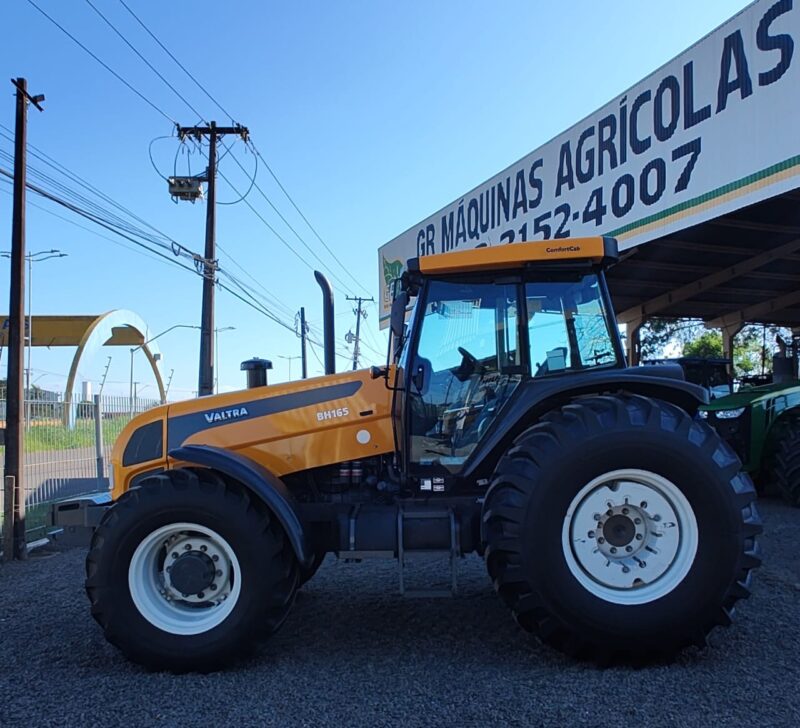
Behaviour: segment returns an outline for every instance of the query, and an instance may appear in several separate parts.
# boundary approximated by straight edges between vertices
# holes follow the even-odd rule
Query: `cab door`
[[[427,281],[415,311],[411,337],[400,363],[406,366],[404,419],[406,472],[412,475],[457,475],[468,457],[496,419],[528,370],[526,347],[520,345],[519,305],[521,298],[521,284],[516,282],[500,284],[481,280],[432,279]]]

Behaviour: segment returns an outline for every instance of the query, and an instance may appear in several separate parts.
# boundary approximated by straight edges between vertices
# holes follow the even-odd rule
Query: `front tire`
[[[151,476],[122,496],[104,516],[93,537],[86,564],[86,587],[95,620],[102,626],[106,639],[120,649],[129,660],[155,670],[208,672],[225,666],[245,655],[280,627],[293,603],[298,581],[298,564],[280,526],[263,504],[252,500],[245,489],[222,479],[210,471],[182,469]]]
[[[735,601],[748,596],[752,570],[760,563],[755,536],[762,530],[755,508],[755,492],[736,455],[710,428],[669,403],[636,396],[594,396],[563,407],[523,433],[499,462],[484,505],[483,523],[487,567],[496,589],[523,628],[560,650],[602,662],[668,658],[690,644],[702,646],[714,625],[730,623]]]

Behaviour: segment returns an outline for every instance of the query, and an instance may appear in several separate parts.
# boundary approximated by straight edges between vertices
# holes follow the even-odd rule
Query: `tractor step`
[[[412,598],[429,598],[452,597],[457,594],[457,580],[456,563],[460,552],[458,523],[454,509],[449,508],[424,510],[418,508],[406,510],[401,506],[398,510],[397,521],[397,535],[399,574],[399,587],[401,596]],[[406,558],[418,554],[449,554],[451,578],[451,584],[449,589],[407,589],[406,584]],[[449,549],[406,549],[405,544],[405,524],[409,521],[422,519],[449,520],[450,545]]]

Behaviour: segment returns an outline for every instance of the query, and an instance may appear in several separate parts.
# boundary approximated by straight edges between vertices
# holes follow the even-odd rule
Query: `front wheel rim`
[[[226,540],[212,529],[195,523],[181,522],[166,525],[152,532],[142,540],[134,552],[128,568],[128,586],[133,603],[141,615],[155,627],[171,634],[180,635],[193,635],[211,630],[223,622],[235,608],[241,593],[241,570],[235,553]],[[180,564],[180,579],[174,569]]]
[[[666,596],[680,584],[691,569],[698,548],[698,528],[694,512],[686,497],[674,483],[660,475],[640,469],[623,469],[606,473],[594,479],[580,490],[571,502],[564,519],[562,531],[562,548],[570,572],[585,589],[595,596],[609,602],[627,605],[645,604]]]

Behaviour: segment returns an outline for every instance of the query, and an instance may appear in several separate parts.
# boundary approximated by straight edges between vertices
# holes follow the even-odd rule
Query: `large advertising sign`
[[[590,116],[379,249],[382,326],[387,321],[390,305],[388,283],[402,272],[408,258],[462,249],[527,241],[602,234],[617,236],[623,250],[800,186],[800,47],[800,11],[791,0],[757,0],[689,49]]]

